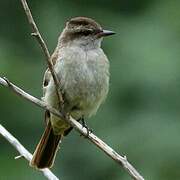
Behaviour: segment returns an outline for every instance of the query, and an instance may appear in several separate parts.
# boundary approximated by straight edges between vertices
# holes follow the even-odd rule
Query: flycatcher
[[[76,17],[68,21],[58,40],[57,46],[51,58],[56,73],[59,79],[64,102],[64,107],[63,105],[64,112],[70,114],[74,119],[79,120],[83,118],[88,118],[95,114],[101,104],[105,99],[107,95],[109,87],[109,61],[101,48],[101,44],[103,37],[114,34],[114,32],[102,29],[102,28],[97,22],[90,18],[84,17]],[[39,169],[48,168],[52,167],[53,165],[56,153],[59,147],[59,144],[63,137],[73,128],[63,120],[47,111],[45,113],[45,118],[47,125],[39,143],[37,146],[32,159],[30,165]],[[49,105],[57,109],[59,104],[53,79],[48,68],[44,74],[43,87],[43,100]]]

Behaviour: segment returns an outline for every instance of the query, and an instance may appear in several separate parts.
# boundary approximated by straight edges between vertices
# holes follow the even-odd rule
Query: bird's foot
[[[85,129],[86,127],[87,133],[85,136],[86,138],[90,136],[88,135],[93,132],[93,130],[87,126],[87,124],[84,119],[83,117],[78,120],[82,122],[82,125]],[[82,137],[82,134],[81,135]]]

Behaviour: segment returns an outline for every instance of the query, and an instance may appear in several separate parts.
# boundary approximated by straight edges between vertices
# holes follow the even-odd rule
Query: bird
[[[110,75],[109,70],[109,61],[102,48],[101,47],[101,43],[104,37],[115,34],[115,32],[103,29],[96,21],[91,18],[85,17],[75,17],[67,21],[65,27],[59,36],[57,45],[51,57],[52,63],[56,74],[60,83],[61,89],[61,93],[63,97],[63,111],[73,117],[75,120],[84,122],[84,118],[89,118],[96,113],[101,104],[103,103],[107,96],[109,88],[109,79]],[[50,168],[53,166],[56,154],[59,148],[60,143],[64,136],[66,136],[73,128],[65,121],[46,110],[45,115],[46,128],[36,148],[31,161],[30,160],[30,165],[38,169]],[[55,84],[49,69],[45,71],[43,82],[43,101],[54,108],[59,109],[59,104]]]

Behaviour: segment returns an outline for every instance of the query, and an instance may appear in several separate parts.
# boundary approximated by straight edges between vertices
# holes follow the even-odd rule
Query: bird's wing
[[[48,67],[44,74],[43,81],[43,98],[46,92],[46,89],[50,81],[51,76],[51,72],[50,71]],[[57,48],[56,50],[55,48],[55,50],[51,57],[51,61],[54,67],[54,65],[55,65],[58,58]]]

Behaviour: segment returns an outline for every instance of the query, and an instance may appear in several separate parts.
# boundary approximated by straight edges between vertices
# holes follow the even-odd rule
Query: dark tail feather
[[[47,126],[43,134],[39,143],[36,148],[35,153],[34,151],[33,157],[30,163],[30,165],[39,169],[48,168],[52,167],[53,165],[56,154],[59,147],[58,146],[61,139],[61,135],[54,135],[53,130],[51,126],[50,120],[47,124]]]

